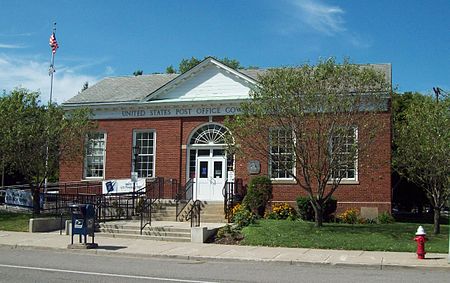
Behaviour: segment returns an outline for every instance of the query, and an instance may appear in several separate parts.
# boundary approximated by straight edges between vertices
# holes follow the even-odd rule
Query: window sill
[[[274,184],[297,184],[296,180],[294,179],[271,179],[273,185]]]
[[[86,181],[102,181],[105,179],[102,177],[90,177],[86,178],[84,178],[80,181],[88,182]]]
[[[360,184],[359,180],[348,180],[342,179],[339,184],[340,185],[358,185]],[[333,183],[333,181],[328,181],[327,185],[332,185]]]

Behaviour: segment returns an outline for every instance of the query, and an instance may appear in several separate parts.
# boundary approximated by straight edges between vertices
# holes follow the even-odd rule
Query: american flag
[[[52,50],[52,53],[55,54],[57,49],[59,48],[58,41],[57,43],[56,37],[54,31],[50,37],[49,42],[49,44]]]

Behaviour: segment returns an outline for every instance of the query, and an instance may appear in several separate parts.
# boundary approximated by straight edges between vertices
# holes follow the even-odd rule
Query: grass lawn
[[[33,217],[32,216],[31,214],[19,213],[14,213],[10,212],[0,211],[0,230],[14,231],[23,232],[27,232],[29,228],[29,219]]]
[[[313,223],[300,221],[276,220],[260,220],[255,224],[245,227],[242,231],[244,239],[240,244],[249,245],[312,248],[329,249],[363,250],[372,251],[385,251],[416,252],[416,243],[413,239],[419,225],[414,223],[374,224],[359,224],[353,225],[349,224],[327,223],[321,228],[315,228]],[[436,236],[432,234],[432,224],[424,224],[422,225],[427,233],[428,240],[426,247],[426,252],[448,253],[449,242],[448,238],[449,234],[449,225],[441,225],[441,234]]]

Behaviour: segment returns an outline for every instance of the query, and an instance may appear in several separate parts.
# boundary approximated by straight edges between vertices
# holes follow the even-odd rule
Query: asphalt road
[[[46,250],[0,247],[0,282],[106,282],[110,283],[115,282],[227,282],[381,282],[448,282],[450,274],[447,270],[441,270],[401,268],[384,270],[362,267],[350,267],[319,265],[292,265],[281,263],[247,262],[240,261],[232,262],[183,260],[179,259],[130,257],[114,255],[97,255],[91,252]]]

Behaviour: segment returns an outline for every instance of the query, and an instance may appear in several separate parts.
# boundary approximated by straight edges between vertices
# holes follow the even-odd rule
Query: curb
[[[315,266],[320,265],[324,266],[349,267],[363,267],[372,269],[383,270],[409,269],[436,270],[450,270],[450,264],[447,266],[431,266],[411,265],[385,264],[381,263],[377,264],[351,263],[346,263],[340,262],[336,263],[328,262],[313,262],[289,260],[260,259],[248,258],[223,258],[219,256],[197,256],[179,255],[157,254],[141,254],[125,252],[112,251],[93,249],[72,249],[53,247],[32,246],[12,244],[14,245],[0,244],[0,247],[9,247],[13,249],[42,250],[46,250],[62,252],[62,251],[67,252],[81,254],[116,256],[139,258],[149,258],[172,259],[199,261],[231,262],[236,262],[240,261],[245,262],[254,262],[271,263],[293,265],[302,265]]]

